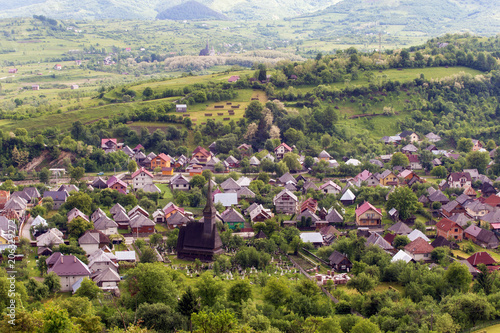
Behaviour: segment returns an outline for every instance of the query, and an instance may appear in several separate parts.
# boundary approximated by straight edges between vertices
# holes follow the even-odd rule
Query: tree
[[[251,101],[246,110],[245,111],[245,118],[250,122],[256,120],[260,120],[262,117],[264,107],[263,106],[259,101]]]
[[[48,168],[44,167],[39,173],[38,175],[41,183],[47,184],[50,180],[51,173]]]
[[[363,272],[362,272],[350,280],[349,280],[347,284],[347,287],[356,289],[360,294],[363,294],[368,291],[372,289],[376,286],[377,282],[376,280],[367,274]]]
[[[151,87],[146,87],[143,92],[143,94],[142,92],[143,96],[148,97],[152,96],[154,92],[153,91]]]
[[[264,64],[259,64],[258,67],[259,72],[258,75],[258,80],[262,82],[267,80],[267,74],[266,65]]]
[[[83,192],[72,192],[70,196],[68,197],[66,202],[63,204],[64,210],[65,208],[68,212],[69,211],[74,208],[77,208],[85,214],[90,215],[90,214],[92,210],[92,199],[87,193]]]
[[[179,300],[177,308],[178,310],[181,314],[189,319],[190,326],[190,330],[192,330],[191,325],[191,315],[198,312],[200,306],[197,298],[192,288],[189,286],[186,291]]]
[[[490,273],[486,265],[484,264],[479,264],[477,268],[479,272],[476,277],[476,279],[473,287],[474,291],[479,292],[477,291],[483,290],[486,296],[487,295],[488,295],[492,292],[494,280],[494,274]]]
[[[195,332],[208,333],[227,333],[236,332],[236,327],[238,326],[237,321],[233,313],[228,310],[224,310],[216,313],[212,312],[208,312],[202,311],[198,313],[192,313],[192,323],[199,329]]]
[[[76,217],[67,224],[68,226],[68,230],[69,236],[78,239],[88,230],[90,230],[94,229],[94,224],[93,226],[92,222],[87,221],[80,217]]]
[[[157,261],[157,259],[156,252],[151,248],[147,246],[145,246],[142,248],[142,252],[139,258],[141,263],[153,263]]]
[[[405,167],[409,165],[409,160],[407,156],[400,152],[398,152],[394,154],[391,159],[391,164],[393,167],[396,166],[401,166]]]
[[[42,198],[42,204],[44,208],[48,211],[52,210],[54,205],[54,201],[52,197],[47,197],[49,196]]]
[[[40,215],[41,217],[45,216],[46,212],[46,208],[43,206],[38,205],[34,207],[30,210],[31,217],[35,218]]]
[[[205,306],[212,307],[215,303],[218,297],[222,296],[224,293],[224,289],[222,284],[213,278],[213,276],[207,272],[204,272],[201,276],[195,285],[197,293],[201,300],[201,304]]]
[[[472,169],[476,168],[477,169],[479,173],[484,174],[488,165],[490,161],[490,157],[488,152],[472,151],[473,152],[469,152],[466,156],[466,162],[467,168]]]
[[[150,245],[155,246],[153,247],[160,245],[163,241],[163,237],[162,235],[158,233],[153,233],[155,234],[150,235],[149,239],[150,243]]]
[[[407,245],[411,242],[410,241],[409,238],[405,235],[398,235],[394,237],[393,245],[394,247],[401,250],[402,249]]]
[[[443,166],[437,166],[433,168],[431,172],[431,175],[437,178],[445,178],[447,175],[447,171],[445,167]]]
[[[275,167],[276,174],[279,178],[280,177],[286,173],[289,172],[288,166],[282,161],[281,161],[277,163],[276,162]]]
[[[452,296],[448,296],[441,301],[442,307],[442,312],[450,314],[454,319],[458,323],[464,328],[470,326],[470,325],[475,326],[476,322],[480,320],[488,320],[495,312],[494,307],[487,301],[486,297],[471,293],[467,293],[463,294],[459,294]]]
[[[381,331],[377,324],[374,323],[367,319],[362,318],[364,319],[362,319],[356,323],[350,332],[353,333],[364,333],[368,332],[373,333],[381,333]]]
[[[283,305],[287,302],[289,297],[291,296],[291,292],[289,288],[287,283],[282,279],[278,279],[274,277],[269,279],[263,291],[264,300],[269,303],[277,307]]]
[[[287,168],[292,171],[298,171],[302,169],[302,167],[299,160],[299,156],[297,154],[293,153],[286,153],[284,156],[282,161],[286,164]]]
[[[88,298],[89,300],[93,300],[98,298],[101,295],[102,291],[92,280],[88,278],[84,278],[75,294],[75,296],[84,297]]]
[[[135,160],[131,160],[128,164],[127,170],[132,174],[133,173],[137,170],[137,164]]]
[[[467,267],[467,266],[456,261],[455,260],[448,268],[445,273],[445,279],[447,282],[449,287],[454,290],[464,293],[469,290],[470,283],[472,282],[472,276]]]
[[[240,280],[238,281],[229,288],[227,298],[229,301],[234,302],[240,305],[242,301],[246,301],[250,298],[252,297],[252,291],[251,286],[248,280],[244,279],[245,280]]]
[[[37,263],[37,269],[39,270],[40,274],[40,276],[42,276],[47,273],[47,269],[48,269],[46,261],[46,259],[49,257],[45,256],[39,256]]]
[[[202,175],[194,175],[190,181],[189,183],[192,189],[196,187],[199,188],[202,188],[205,184],[207,181]]]
[[[405,220],[412,216],[412,214],[416,212],[419,207],[418,199],[414,192],[408,187],[404,186],[405,187],[397,187],[393,192],[389,194],[388,200],[386,204],[386,210],[388,211],[394,207],[399,213],[399,217],[403,220]]]
[[[73,331],[73,325],[66,310],[61,308],[51,301],[46,304],[42,315],[43,321],[43,326],[42,331],[49,333],[58,333],[69,332]]]
[[[182,324],[182,319],[181,315],[172,310],[171,306],[161,303],[153,303],[155,304],[142,303],[137,310],[137,318],[141,321],[140,325],[149,329],[154,330],[158,332],[173,332],[180,328]]]
[[[467,153],[471,151],[474,145],[473,144],[472,140],[469,138],[460,138],[457,143],[457,149],[458,151]]]
[[[85,174],[85,169],[82,167],[75,167],[70,170],[70,177],[72,181],[78,182]]]
[[[139,304],[146,302],[151,303],[158,303],[173,304],[177,302],[178,288],[177,281],[174,279],[176,275],[172,269],[166,267],[159,263],[139,263],[137,267],[127,272],[127,280],[126,278],[127,289],[130,293],[131,297]]]

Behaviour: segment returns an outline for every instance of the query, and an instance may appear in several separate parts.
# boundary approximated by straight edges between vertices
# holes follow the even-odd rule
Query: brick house
[[[192,158],[196,158],[196,161],[197,159],[199,163],[204,164],[210,160],[212,156],[211,155],[206,149],[200,146],[199,146],[193,151]]]
[[[442,218],[436,225],[436,235],[437,237],[441,236],[447,239],[451,239],[459,241],[463,241],[463,228],[459,225],[453,221],[446,218]]]

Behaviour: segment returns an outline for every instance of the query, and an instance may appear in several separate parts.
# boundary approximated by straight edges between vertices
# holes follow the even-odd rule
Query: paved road
[[[28,239],[31,240],[30,233],[31,224],[33,220],[34,219],[30,217],[25,223],[23,227],[20,231],[19,236],[21,238],[23,237]]]

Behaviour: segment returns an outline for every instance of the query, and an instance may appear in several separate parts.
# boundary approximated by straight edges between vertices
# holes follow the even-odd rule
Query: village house
[[[341,187],[332,181],[330,180],[328,181],[319,187],[319,190],[326,194],[336,194],[340,193],[341,189]]]
[[[185,104],[177,104],[176,107],[176,112],[185,113],[187,112],[187,105]]]
[[[406,140],[412,143],[418,142],[419,140],[419,136],[414,132],[405,130],[398,135],[401,139]]]
[[[380,209],[376,208],[370,203],[365,201],[362,205],[358,206],[355,211],[356,219],[356,225],[363,227],[372,227],[381,225],[382,217],[382,213]]]
[[[447,239],[452,239],[458,241],[462,241],[463,239],[463,230],[461,226],[451,220],[450,220],[446,218],[442,218],[436,225],[436,235],[437,237],[441,236]]]
[[[122,179],[115,178],[115,179],[109,186],[110,189],[115,190],[123,194],[127,194],[127,190],[128,184],[121,180]]]
[[[270,219],[275,216],[274,215],[270,209],[268,209],[264,208],[260,203],[259,205],[255,203],[248,207],[246,211],[246,213],[250,215],[250,220],[253,222],[262,222],[268,219]]]
[[[252,146],[249,144],[243,143],[237,148],[240,153],[244,156],[250,156],[252,152]]]
[[[273,198],[273,203],[275,207],[277,213],[291,214],[295,214],[297,210],[298,206],[298,200],[297,196],[290,191],[286,189],[284,189]]]
[[[170,186],[172,190],[179,190],[188,191],[190,188],[189,181],[186,177],[179,173],[173,176],[170,181]]]
[[[50,257],[46,259],[49,263],[52,256],[57,256],[58,258],[55,262],[47,271],[47,273],[53,272],[60,277],[60,281],[61,287],[60,291],[65,292],[72,291],[73,285],[77,283],[81,279],[86,278],[90,278],[91,273],[87,265],[80,261],[76,256],[72,255],[55,255],[59,252],[56,252]]]
[[[469,173],[467,172],[453,172],[448,175],[447,179],[447,183],[450,188],[463,188],[467,186],[471,186],[472,184],[472,179]]]
[[[433,143],[437,142],[441,140],[441,137],[440,136],[435,134],[432,132],[429,133],[425,136],[429,142],[433,142]]]
[[[110,242],[109,238],[103,233],[97,230],[88,230],[77,240],[81,248],[85,251],[88,256],[93,253],[99,249],[107,246]]]
[[[397,186],[399,181],[397,176],[390,170],[385,170],[379,177],[380,185],[385,186]]]
[[[200,146],[199,146],[193,151],[192,158],[195,158],[198,162],[199,163],[204,165],[205,163],[209,161],[212,157],[211,153],[209,152],[204,148]]]
[[[431,253],[434,248],[424,239],[419,237],[414,240],[405,246],[404,250],[407,254],[411,256],[413,260],[418,261],[427,261],[431,259]]]
[[[472,241],[478,245],[488,249],[493,249],[498,248],[499,244],[499,240],[493,231],[489,230],[483,229],[473,224],[464,230],[464,236],[465,238]]]
[[[346,206],[351,205],[353,204],[356,198],[356,197],[350,189],[347,189],[343,194],[340,200],[342,204]]]
[[[153,180],[154,176],[148,171],[144,168],[140,168],[140,169],[136,171],[131,175],[133,188],[135,190],[142,189],[148,184],[153,184]]]
[[[482,143],[478,140],[472,139],[473,146],[472,151],[477,151],[483,148],[483,147]]]
[[[117,139],[115,138],[103,138],[105,139],[101,139],[101,149],[103,149],[105,153],[114,152],[116,152],[118,149]]]
[[[335,251],[330,255],[329,259],[329,263],[332,268],[337,272],[341,271],[345,271],[349,272],[352,268],[352,264],[346,255],[341,253],[337,251]]]
[[[241,229],[243,229],[244,228],[245,220],[243,216],[235,209],[231,207],[225,210],[225,211],[221,213],[221,217],[224,223],[228,225],[229,228],[233,230],[237,227]]]
[[[441,207],[441,214],[446,217],[450,217],[456,214],[462,214],[466,213],[466,212],[465,208],[456,200],[454,200],[449,202]]]
[[[154,233],[155,231],[155,223],[151,220],[141,214],[136,214],[131,218],[130,223],[130,227],[133,235],[138,235],[142,237],[147,236]]]
[[[170,156],[163,153],[160,153],[160,154],[153,158],[151,161],[150,165],[152,170],[153,170],[158,167],[161,168],[170,168],[171,164],[171,158]]]
[[[293,151],[294,150],[285,143],[281,143],[281,144],[277,146],[274,150],[274,152],[276,156],[277,159],[280,160],[283,158],[286,153],[289,153]]]

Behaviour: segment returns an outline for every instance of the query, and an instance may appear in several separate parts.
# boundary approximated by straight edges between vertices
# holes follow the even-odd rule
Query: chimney
[[[73,256],[74,261],[76,264],[76,258],[77,260],[76,256]]]
[[[62,265],[63,261],[64,256],[61,256],[61,260],[60,261]]]

